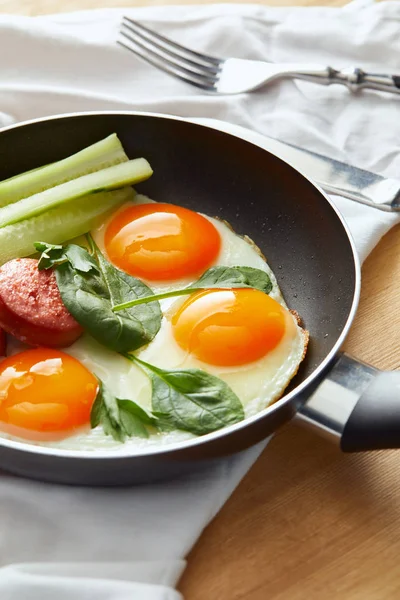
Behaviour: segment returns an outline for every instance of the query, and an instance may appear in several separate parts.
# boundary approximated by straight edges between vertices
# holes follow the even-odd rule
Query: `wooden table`
[[[253,3],[253,0],[0,0],[0,13],[9,13],[29,15],[49,14],[59,12],[66,12],[106,7],[143,6],[169,5],[176,4],[210,4],[220,2],[249,3]],[[321,5],[338,6],[344,6],[349,0],[264,0],[259,3],[274,6],[290,6],[294,5],[303,6]]]
[[[291,423],[278,433],[221,511],[204,533],[189,557],[189,565],[179,586],[187,600],[388,600],[400,598],[400,453],[392,452],[358,455],[345,455],[328,442]],[[368,258],[363,268],[363,283],[360,307],[345,349],[358,357],[383,369],[394,369],[400,366],[400,289],[400,226],[391,230]],[[39,14],[115,5],[120,6],[170,4],[171,0],[18,0],[0,0],[0,12],[27,14]],[[343,0],[269,0],[266,4],[289,5],[346,4]],[[197,0],[179,0],[186,5]]]

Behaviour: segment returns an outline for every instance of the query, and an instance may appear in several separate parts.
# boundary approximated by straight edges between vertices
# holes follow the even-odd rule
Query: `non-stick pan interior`
[[[307,360],[296,383],[311,373],[327,355],[339,337],[351,309],[355,287],[355,269],[352,248],[345,230],[335,211],[315,187],[288,165],[264,150],[233,136],[188,122],[154,116],[123,114],[88,114],[42,121],[4,131],[0,135],[0,179],[62,158],[112,133],[117,133],[130,157],[146,156],[155,171],[150,181],[137,186],[138,190],[159,201],[175,203],[227,220],[238,234],[247,234],[261,249],[275,273],[289,307],[297,310],[310,334],[310,345]]]

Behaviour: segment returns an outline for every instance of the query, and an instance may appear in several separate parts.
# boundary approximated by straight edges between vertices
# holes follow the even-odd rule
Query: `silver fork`
[[[357,67],[350,67],[342,69],[316,64],[277,64],[260,61],[231,58],[222,59],[192,50],[173,41],[129,18],[124,16],[120,32],[122,38],[118,43],[152,65],[192,85],[211,93],[222,94],[236,94],[253,91],[279,78],[288,77],[306,80],[327,85],[335,83],[345,85],[353,92],[363,88],[370,88],[400,94],[400,75],[367,73]]]

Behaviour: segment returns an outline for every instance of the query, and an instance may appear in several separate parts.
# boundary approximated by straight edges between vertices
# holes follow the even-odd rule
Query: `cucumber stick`
[[[86,196],[85,202],[97,203],[96,192],[113,190],[143,181],[151,176],[152,170],[148,162],[143,158],[138,158],[86,175],[36,194],[4,207],[0,209],[0,228],[8,226],[31,218],[79,197]]]
[[[0,265],[14,258],[29,256],[35,252],[33,244],[39,240],[49,243],[59,244],[88,232],[98,226],[123,203],[133,200],[135,194],[131,186],[114,191],[101,192],[91,197],[90,202],[85,198],[79,198],[34,217],[0,229]]]
[[[116,134],[112,134],[106,138],[88,147],[65,159],[29,171],[0,182],[0,207],[7,205],[79,177],[129,160]]]

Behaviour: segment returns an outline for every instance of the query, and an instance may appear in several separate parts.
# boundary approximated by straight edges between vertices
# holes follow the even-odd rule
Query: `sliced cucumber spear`
[[[126,202],[134,199],[134,192],[131,186],[114,191],[96,193],[95,201],[93,196],[89,198],[82,197],[52,209],[44,213],[27,220],[23,220],[19,222],[0,229],[0,265],[14,258],[30,256],[34,251],[34,243],[39,239],[51,243],[58,244],[82,235],[98,226],[113,212],[121,205]]]
[[[115,132],[106,138],[86,148],[67,158],[51,164],[31,170],[0,182],[0,207],[7,205],[82,176],[129,160]]]
[[[0,228],[8,226],[31,218],[79,197],[86,196],[85,202],[92,202],[96,204],[97,200],[95,193],[117,189],[140,182],[150,177],[153,171],[145,158],[139,158],[86,175],[31,196],[9,205],[0,209]]]

